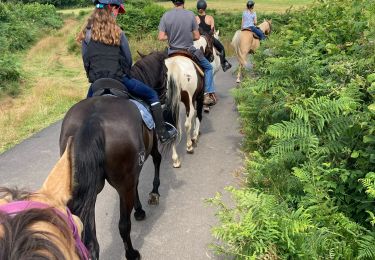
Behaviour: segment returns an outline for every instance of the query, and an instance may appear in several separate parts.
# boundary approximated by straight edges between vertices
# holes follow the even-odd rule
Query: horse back
[[[97,121],[100,125],[103,131],[106,144],[105,148],[128,147],[125,149],[129,149],[132,147],[137,147],[136,150],[146,146],[143,143],[143,122],[139,111],[133,103],[126,98],[106,96],[104,97],[95,97],[83,100],[76,104],[68,111],[63,120],[60,135],[60,152],[64,151],[68,137],[71,136],[76,137],[80,130],[90,121]]]

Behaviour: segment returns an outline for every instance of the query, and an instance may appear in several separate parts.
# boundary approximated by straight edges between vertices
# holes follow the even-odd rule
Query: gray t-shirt
[[[161,19],[159,26],[159,31],[167,33],[170,50],[177,49],[187,49],[193,46],[193,37],[192,32],[198,30],[198,25],[195,19],[194,12],[184,9],[175,8],[165,13]]]

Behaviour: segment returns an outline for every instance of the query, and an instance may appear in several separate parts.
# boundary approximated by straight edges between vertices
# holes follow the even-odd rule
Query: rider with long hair
[[[166,129],[160,101],[156,91],[142,82],[130,77],[129,72],[132,65],[132,58],[127,38],[116,22],[117,15],[125,13],[124,5],[122,0],[94,0],[95,9],[84,28],[77,37],[77,41],[82,44],[82,53],[85,70],[90,83],[94,83],[97,80],[103,78],[110,78],[118,80],[126,86],[129,93],[144,100],[151,106],[151,110],[155,123],[155,128],[161,142],[164,143],[173,140],[177,134],[177,130],[173,128],[169,130]],[[91,98],[92,94],[91,87],[87,96]]]
[[[257,27],[256,26],[257,22],[257,18],[256,13],[254,10],[255,1],[249,0],[247,3],[247,9],[243,12],[242,19],[242,23],[241,28],[244,29],[249,29],[253,32],[258,36],[260,40],[262,40],[266,39],[266,37],[262,31]]]
[[[204,56],[203,52],[199,49],[195,49],[193,41],[199,39],[200,35],[194,13],[184,8],[184,0],[172,0],[175,7],[171,10],[166,12],[162,17],[159,24],[159,32],[158,39],[161,41],[168,41],[169,47],[168,52],[169,54],[180,51],[187,51],[193,55],[199,61],[199,65],[204,69],[205,76],[204,77],[205,86],[204,105],[215,105],[217,101],[213,80],[213,68],[209,61]]]
[[[197,5],[198,15],[196,16],[196,20],[198,24],[200,32],[203,32],[204,34],[208,34],[216,32],[215,31],[215,25],[214,18],[210,15],[206,15],[206,12],[207,4],[205,0],[198,0]],[[225,55],[225,50],[223,45],[219,40],[214,37],[214,41],[213,43],[215,48],[218,50],[221,64],[222,68],[224,72],[231,68],[233,66],[226,60]]]

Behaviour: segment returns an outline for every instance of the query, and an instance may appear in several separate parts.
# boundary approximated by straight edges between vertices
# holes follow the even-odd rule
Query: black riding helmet
[[[206,10],[207,6],[207,4],[205,0],[199,0],[197,3],[197,10],[203,9],[201,10]]]
[[[115,5],[119,7],[119,13],[121,14],[125,13],[125,9],[124,7],[123,0],[93,0],[91,1],[95,4],[111,5]]]
[[[173,3],[179,5],[184,4],[185,0],[172,0]]]
[[[247,2],[247,8],[249,9],[254,7],[255,3],[254,1],[250,0]]]

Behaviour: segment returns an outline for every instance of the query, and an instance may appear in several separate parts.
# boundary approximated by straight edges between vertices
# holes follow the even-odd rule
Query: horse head
[[[3,188],[0,189],[0,259],[22,259],[31,255],[36,258],[61,259],[89,259],[88,252],[81,241],[80,236],[83,229],[82,223],[79,218],[71,214],[67,207],[67,203],[71,199],[73,190],[73,179],[71,153],[71,146],[69,141],[66,150],[45,181],[41,188],[37,192],[31,193]]]
[[[268,19],[270,20],[264,20],[264,22],[262,24],[266,25],[264,26],[262,27],[264,28],[261,27],[263,31],[266,36],[270,35],[272,30],[272,19]]]
[[[207,44],[205,48],[204,49],[204,55],[210,63],[214,60],[214,44],[213,46],[214,40],[214,34],[212,31],[208,34],[204,34],[203,36],[206,41]]]

